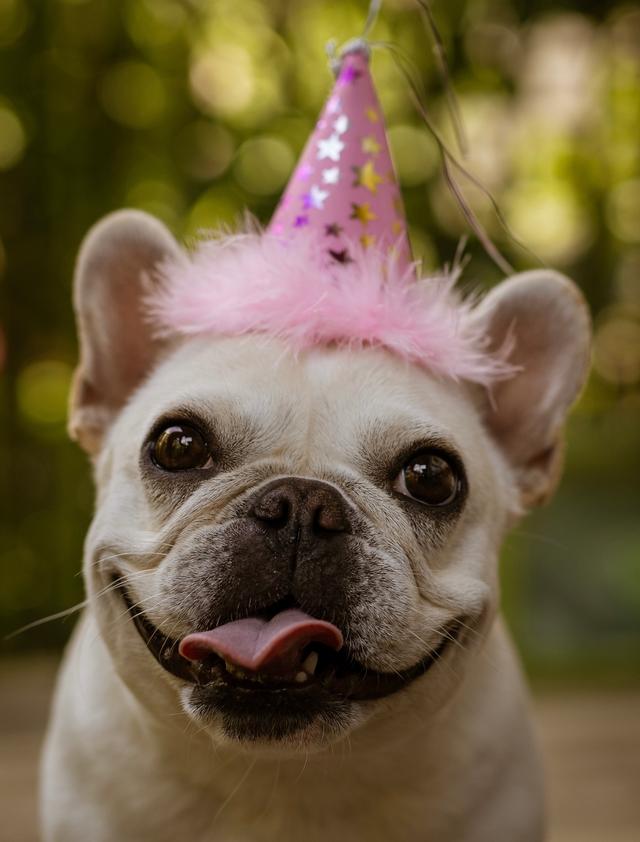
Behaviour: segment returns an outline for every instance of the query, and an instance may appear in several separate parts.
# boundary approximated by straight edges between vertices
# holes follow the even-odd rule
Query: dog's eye
[[[186,425],[172,425],[163,430],[151,444],[151,458],[158,467],[170,471],[178,471],[207,468],[212,462],[208,447],[202,434],[196,428]]]
[[[457,472],[444,456],[431,451],[423,451],[411,457],[401,471],[394,486],[395,490],[430,506],[443,506],[451,503],[457,495],[460,487],[460,480]]]

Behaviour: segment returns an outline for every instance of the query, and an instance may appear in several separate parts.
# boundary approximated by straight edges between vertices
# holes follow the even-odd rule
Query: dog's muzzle
[[[244,501],[239,520],[243,530],[231,538],[228,587],[219,586],[212,598],[218,600],[210,614],[223,619],[210,628],[203,624],[178,640],[166,635],[141,612],[125,578],[118,579],[117,588],[144,643],[161,666],[178,679],[195,686],[192,695],[200,712],[221,712],[237,731],[239,722],[250,723],[242,732],[255,735],[292,732],[310,722],[315,716],[343,711],[350,702],[380,699],[403,689],[438,663],[453,644],[459,642],[465,624],[462,617],[442,628],[437,643],[409,669],[378,673],[355,658],[349,646],[349,595],[354,567],[353,545],[361,528],[356,510],[336,487],[321,481],[291,477],[272,481]]]

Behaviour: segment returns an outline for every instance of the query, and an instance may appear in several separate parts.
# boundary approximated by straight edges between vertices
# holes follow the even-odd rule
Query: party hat
[[[275,235],[293,239],[302,232],[313,232],[324,242],[326,252],[334,262],[348,263],[354,260],[353,245],[359,243],[365,250],[372,247],[381,252],[396,250],[398,263],[406,267],[411,259],[403,204],[390,153],[382,110],[374,87],[369,65],[369,47],[359,39],[343,50],[334,87],[271,221],[267,230]]]
[[[420,278],[419,265],[411,260],[404,209],[389,150],[381,108],[370,75],[368,46],[360,39],[342,50],[334,87],[268,227],[262,232],[218,235],[200,242],[192,253],[169,260],[157,270],[161,281],[148,302],[148,311],[160,334],[237,336],[251,333],[277,337],[299,350],[316,346],[379,347],[430,370],[434,375],[488,385],[513,373],[504,352],[490,353],[481,327],[473,314],[473,301],[463,299],[454,288],[460,269]]]

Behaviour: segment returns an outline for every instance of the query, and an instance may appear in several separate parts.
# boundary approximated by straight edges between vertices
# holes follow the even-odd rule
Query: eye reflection
[[[460,479],[456,470],[448,460],[441,454],[433,451],[425,450],[413,455],[406,463],[398,476],[394,485],[395,490],[426,505],[436,507],[444,506],[453,502],[457,496],[460,488]]]
[[[150,449],[151,458],[155,465],[164,470],[173,472],[209,468],[212,464],[212,459],[208,446],[202,433],[195,426],[184,424],[174,424],[162,430],[152,442]]]

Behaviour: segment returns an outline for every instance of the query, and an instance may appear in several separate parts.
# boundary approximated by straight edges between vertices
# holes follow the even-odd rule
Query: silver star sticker
[[[339,161],[341,153],[345,145],[336,134],[332,134],[329,138],[319,140],[317,158],[320,160],[327,158],[335,162]]]
[[[317,209],[323,209],[324,203],[329,194],[328,191],[322,189],[316,185],[313,185],[310,189],[310,196],[311,202],[313,207]]]
[[[349,120],[347,115],[343,114],[336,119],[333,125],[336,132],[340,135],[344,134],[346,132],[349,125]]]
[[[332,167],[322,171],[323,182],[327,184],[337,184],[339,180],[339,176],[340,172],[338,167]]]

